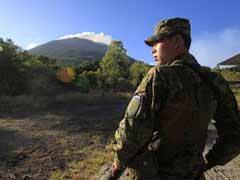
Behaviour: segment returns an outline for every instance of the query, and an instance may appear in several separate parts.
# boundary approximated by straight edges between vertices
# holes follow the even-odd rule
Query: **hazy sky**
[[[183,1],[177,0],[0,0],[0,37],[5,38],[10,38],[17,44],[26,49],[30,48],[49,41],[62,38],[75,37],[85,38],[93,40],[97,42],[109,43],[112,39],[121,40],[131,57],[153,64],[153,60],[151,56],[151,50],[143,42],[144,39],[153,34],[153,27],[162,19],[173,17],[182,17],[187,18],[191,21],[192,29],[192,44],[191,51],[198,59],[200,64],[213,67],[218,63],[234,55],[240,53],[240,0],[197,0],[199,1],[187,0]]]

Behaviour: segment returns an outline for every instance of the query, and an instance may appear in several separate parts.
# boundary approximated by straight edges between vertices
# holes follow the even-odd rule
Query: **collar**
[[[176,65],[180,64],[184,65],[182,64],[186,63],[194,65],[198,65],[199,67],[199,64],[195,57],[191,54],[189,53],[185,53],[180,55],[179,55],[174,58],[174,60],[173,60],[169,63],[166,65]]]

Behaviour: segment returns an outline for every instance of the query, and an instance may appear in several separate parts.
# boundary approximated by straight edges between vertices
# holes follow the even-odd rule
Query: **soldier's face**
[[[153,45],[152,50],[152,54],[154,59],[156,63],[162,65],[166,64],[175,57],[176,51],[176,45],[174,41],[170,38],[164,38]]]

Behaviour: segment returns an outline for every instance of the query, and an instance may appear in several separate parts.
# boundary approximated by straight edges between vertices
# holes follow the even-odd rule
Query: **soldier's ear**
[[[173,38],[173,42],[175,45],[173,46],[177,49],[179,46],[179,40],[178,35],[175,35]]]
[[[183,39],[181,35],[177,34],[174,38],[175,48],[178,48],[182,45],[180,44],[184,44]]]

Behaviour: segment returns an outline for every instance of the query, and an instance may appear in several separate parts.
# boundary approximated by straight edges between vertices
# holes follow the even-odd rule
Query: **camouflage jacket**
[[[208,123],[214,118],[218,134],[218,139],[213,147],[206,156],[211,167],[217,165],[223,165],[240,153],[240,122],[236,100],[227,82],[223,79],[221,75],[199,65],[195,58],[190,54],[186,54],[166,65],[159,65],[154,67],[149,71],[136,90],[128,106],[124,117],[115,133],[115,139],[112,145],[113,150],[115,154],[115,161],[121,166],[127,166],[134,169],[139,179],[146,179],[157,174],[165,180],[192,180],[201,172],[205,165],[202,153],[203,153],[207,136]],[[156,130],[160,133],[160,144],[154,152],[147,153],[141,157],[136,158],[135,162],[129,162],[129,159],[144,145]],[[217,88],[220,95],[216,95],[216,92],[190,67],[185,65],[185,63],[193,65],[206,75]]]

